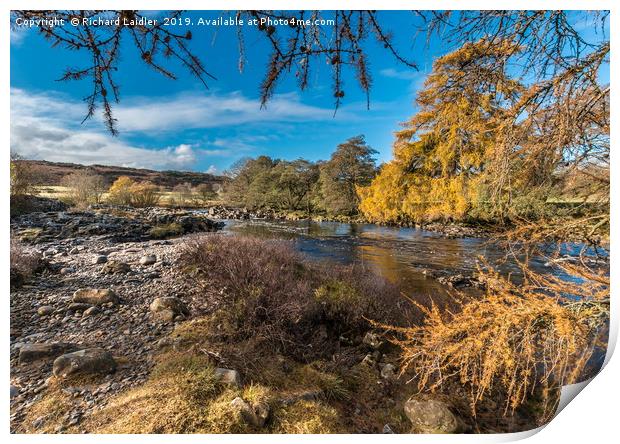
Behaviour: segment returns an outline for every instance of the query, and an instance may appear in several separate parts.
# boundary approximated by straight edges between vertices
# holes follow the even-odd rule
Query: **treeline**
[[[377,171],[375,156],[377,152],[366,143],[364,136],[359,135],[339,144],[329,160],[314,162],[303,159],[289,161],[262,156],[252,159],[244,159],[232,166],[228,174],[233,178],[225,187],[224,198],[230,202],[252,209],[272,209],[286,211],[322,212],[331,215],[343,215],[352,216],[358,214],[360,200],[357,192],[357,188],[370,185]]]

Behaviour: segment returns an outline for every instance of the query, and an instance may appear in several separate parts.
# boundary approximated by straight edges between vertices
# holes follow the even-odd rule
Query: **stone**
[[[117,261],[108,261],[102,269],[102,272],[108,274],[124,274],[130,272],[131,270],[130,266],[126,263]]]
[[[113,290],[109,289],[80,289],[75,292],[73,296],[73,301],[79,303],[85,303],[93,305],[101,305],[107,303],[111,303],[115,305],[119,303],[119,298]]]
[[[214,372],[217,377],[219,378],[219,382],[224,384],[233,385],[239,387],[241,386],[241,379],[239,374],[236,370],[223,368],[216,368]]]
[[[141,265],[145,265],[145,266],[154,264],[157,260],[157,257],[154,255],[146,255],[142,257],[141,258],[139,262]]]
[[[457,432],[458,428],[458,422],[456,418],[445,403],[441,401],[430,399],[419,399],[412,397],[405,403],[404,408],[405,413],[411,422],[415,433],[440,434],[448,434]]]
[[[389,424],[385,424],[383,428],[383,434],[393,434],[395,433],[392,428],[391,428]]]
[[[96,306],[92,306],[83,312],[83,317],[92,316],[100,313],[102,311]]]
[[[106,263],[108,259],[106,255],[97,255],[92,259],[92,263],[95,264],[102,264]]]
[[[363,343],[369,346],[373,349],[376,350],[380,348],[383,344],[383,342],[377,334],[372,332],[367,332],[363,339]]]
[[[110,352],[100,348],[89,348],[60,356],[53,362],[53,375],[59,378],[68,378],[77,375],[108,374],[116,370],[117,364]]]
[[[268,404],[263,402],[251,405],[240,397],[236,397],[230,404],[238,413],[245,422],[255,427],[263,428],[270,414],[270,409]]]
[[[22,345],[19,350],[19,364],[32,362],[46,359],[50,360],[59,356],[67,352],[68,351],[75,350],[75,346],[73,344],[65,343],[33,343]]]
[[[20,390],[17,386],[13,385],[10,385],[10,398],[12,399],[18,396],[20,392]]]
[[[46,305],[44,306],[42,306],[37,309],[37,313],[41,316],[47,316],[51,315],[54,311],[54,309],[52,306]]]
[[[64,267],[60,269],[60,274],[64,276],[65,275],[73,273],[75,270],[71,267]]]
[[[174,297],[158,297],[150,304],[150,310],[163,320],[168,321],[172,321],[176,316],[181,315],[188,316],[190,312],[188,308],[184,302],[178,298]]]
[[[86,303],[81,303],[75,302],[70,304],[69,304],[67,308],[67,311],[84,311],[92,307],[92,304]]]
[[[387,363],[388,364],[384,364],[381,368],[381,376],[383,379],[390,380],[395,380],[397,376],[396,373],[396,368],[393,364]]]

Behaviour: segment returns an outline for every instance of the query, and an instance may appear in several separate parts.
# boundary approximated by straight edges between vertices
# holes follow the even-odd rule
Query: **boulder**
[[[100,313],[102,311],[96,306],[92,306],[84,311],[83,313],[83,317],[86,317],[95,315]]]
[[[19,352],[19,364],[48,359],[51,360],[65,353],[76,349],[75,345],[66,343],[34,343],[30,344],[25,344],[20,347]]]
[[[230,404],[245,422],[255,427],[263,428],[270,414],[270,409],[268,404],[263,402],[257,403],[255,405],[251,405],[240,397],[236,397]]]
[[[219,378],[219,382],[225,384],[233,385],[239,387],[241,386],[241,379],[239,374],[236,370],[223,368],[215,368],[215,375]]]
[[[76,375],[109,374],[116,370],[117,364],[110,352],[100,348],[89,348],[60,356],[53,362],[53,375],[59,378],[67,378]]]
[[[176,316],[181,315],[187,316],[191,313],[184,302],[178,298],[174,297],[158,297],[150,304],[150,310],[162,319],[168,321],[173,320]]]
[[[80,289],[75,292],[73,296],[73,301],[76,303],[84,303],[92,305],[101,305],[106,303],[110,303],[115,305],[119,303],[119,298],[113,290],[109,289]]]
[[[149,265],[155,264],[157,260],[157,257],[154,255],[146,255],[142,257],[141,258],[139,262],[142,265],[148,266]]]
[[[393,364],[387,363],[381,367],[381,376],[383,379],[390,380],[395,380],[397,376],[396,373],[396,368]]]
[[[373,349],[376,350],[380,348],[383,344],[383,342],[377,334],[372,332],[367,332],[363,339],[363,343],[369,346]]]
[[[105,255],[97,255],[92,259],[92,263],[95,264],[103,264],[107,262],[107,256]]]
[[[42,306],[37,309],[37,313],[41,316],[47,316],[53,313],[54,312],[54,308],[52,306],[46,305],[44,306]]]
[[[124,274],[130,272],[131,270],[130,266],[126,263],[118,261],[110,261],[106,263],[102,269],[102,272],[106,274]]]
[[[448,434],[457,432],[458,426],[458,422],[456,418],[445,403],[437,400],[429,399],[420,399],[413,397],[404,404],[404,410],[406,415],[412,423],[413,427],[413,432],[417,433],[438,434]]]

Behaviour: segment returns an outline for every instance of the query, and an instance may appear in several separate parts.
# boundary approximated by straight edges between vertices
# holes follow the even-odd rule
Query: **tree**
[[[210,201],[217,197],[217,193],[213,189],[212,184],[202,183],[194,188],[194,192],[196,193],[197,197],[196,199],[200,204],[205,205]]]
[[[282,161],[278,162],[272,171],[275,186],[272,190],[273,199],[275,204],[283,209],[290,209],[295,210],[304,209],[309,210],[311,203],[311,193],[316,182],[319,176],[319,169],[317,165],[304,159],[298,159],[292,162]]]
[[[32,191],[33,183],[33,179],[31,170],[28,164],[24,162],[20,155],[14,152],[11,152],[10,157],[10,196],[23,196],[28,194]]]
[[[405,129],[398,132],[394,148],[393,166],[382,170],[381,175],[394,174],[400,177],[393,179],[382,178],[377,180],[378,189],[360,190],[363,197],[362,209],[369,218],[381,221],[385,214],[397,214],[400,218],[418,221],[441,219],[462,219],[477,201],[485,168],[493,158],[503,117],[511,105],[515,103],[523,87],[517,82],[509,78],[504,69],[499,68],[515,50],[513,43],[492,44],[487,40],[483,39],[475,43],[467,43],[461,48],[436,60],[423,90],[418,93],[416,102],[420,111],[404,124]],[[383,199],[385,191],[379,184],[399,184],[402,199],[390,200]],[[396,208],[385,208],[385,205],[396,205]]]
[[[100,175],[91,174],[86,170],[81,170],[72,173],[64,177],[62,181],[63,185],[68,188],[68,196],[76,205],[85,205],[91,203],[100,203],[106,190],[105,179]]]
[[[149,181],[144,181],[142,182],[132,184],[130,188],[131,198],[131,205],[137,207],[149,207],[156,206],[160,199],[159,193],[158,192],[159,188]]]
[[[359,199],[356,188],[369,185],[376,172],[376,168],[374,156],[378,152],[367,145],[363,135],[351,138],[340,144],[329,160],[321,166],[319,182],[320,192],[320,204],[329,214],[341,214],[352,215],[358,212]]]
[[[133,180],[127,176],[119,176],[113,183],[109,189],[108,194],[108,202],[118,205],[131,205],[132,201],[132,187],[136,184]]]

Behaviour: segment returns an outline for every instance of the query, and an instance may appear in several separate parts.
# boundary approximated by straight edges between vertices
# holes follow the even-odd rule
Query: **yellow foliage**
[[[403,125],[404,129],[396,133],[397,140],[394,145],[394,160],[383,166],[380,173],[368,187],[358,189],[361,199],[360,209],[367,218],[379,222],[394,222],[410,220],[421,222],[439,219],[459,219],[465,216],[478,197],[477,187],[481,186],[486,163],[493,158],[499,126],[507,103],[514,101],[522,87],[510,79],[495,66],[519,48],[515,45],[507,42],[491,46],[485,39],[475,43],[468,43],[458,50],[438,59],[422,90],[417,97],[419,112]]]

